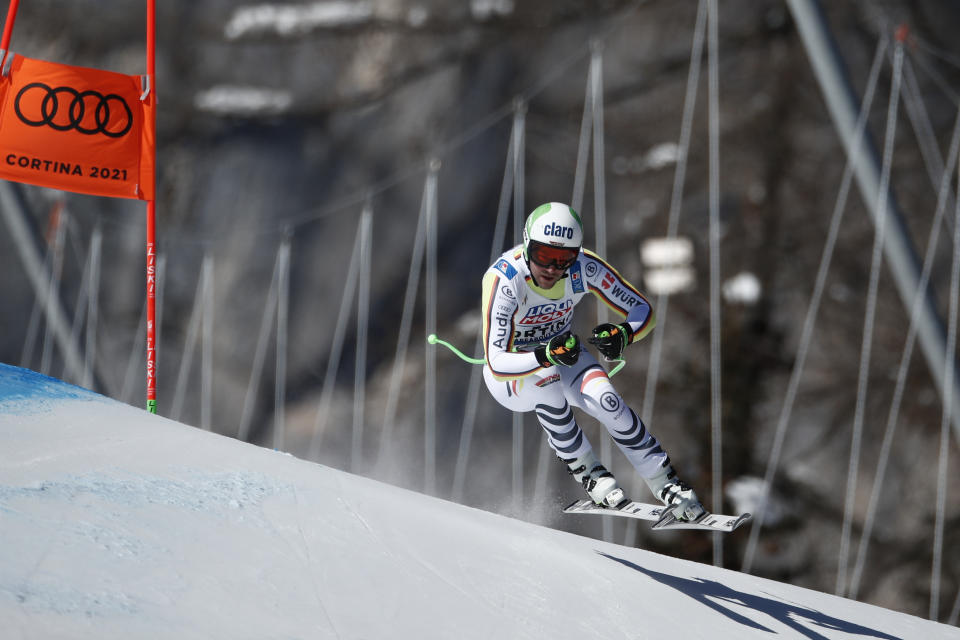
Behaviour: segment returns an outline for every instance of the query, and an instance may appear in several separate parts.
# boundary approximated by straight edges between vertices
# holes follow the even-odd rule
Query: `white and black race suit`
[[[482,283],[482,307],[485,357],[484,378],[489,391],[501,405],[514,412],[534,411],[548,438],[548,442],[561,459],[570,460],[578,458],[591,450],[591,445],[575,419],[572,407],[580,408],[603,424],[626,457],[642,477],[654,477],[667,460],[667,455],[634,411],[627,406],[594,356],[584,348],[574,366],[542,366],[533,352],[535,348],[571,328],[574,308],[590,292],[630,325],[628,344],[644,338],[655,326],[654,314],[647,299],[596,254],[584,249],[564,276],[549,291],[535,285],[522,252],[522,246],[517,246],[501,255],[485,273]]]

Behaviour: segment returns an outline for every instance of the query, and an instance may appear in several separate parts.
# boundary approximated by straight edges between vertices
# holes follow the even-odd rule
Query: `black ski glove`
[[[617,325],[609,323],[604,323],[597,326],[593,329],[593,337],[589,339],[589,342],[597,347],[598,351],[608,360],[614,360],[619,359],[630,338],[630,328],[628,324],[624,323]]]
[[[539,363],[545,367],[552,365],[572,366],[577,362],[581,349],[579,338],[568,331],[549,340],[547,344],[537,347],[534,352]]]

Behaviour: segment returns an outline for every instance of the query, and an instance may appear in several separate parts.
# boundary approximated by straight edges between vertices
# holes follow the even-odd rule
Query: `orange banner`
[[[68,191],[103,196],[153,200],[155,196],[155,143],[151,125],[155,103],[153,91],[142,101],[141,77],[41,61],[12,54],[14,58],[3,66],[4,73],[0,78],[0,178]]]

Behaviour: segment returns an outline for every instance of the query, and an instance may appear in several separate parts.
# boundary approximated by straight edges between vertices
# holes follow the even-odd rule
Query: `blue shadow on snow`
[[[100,395],[88,390],[30,370],[6,364],[0,362],[0,413],[14,414],[36,409],[47,402],[68,399],[104,399]]]
[[[798,605],[735,590],[713,580],[683,578],[653,571],[621,558],[598,551],[601,555],[646,575],[661,583],[673,588],[742,625],[770,633],[774,631],[722,604],[726,602],[748,607],[778,620],[795,631],[801,636],[815,640],[830,640],[802,623],[801,619],[813,626],[846,633],[891,640],[903,640],[898,637],[821,613]]]

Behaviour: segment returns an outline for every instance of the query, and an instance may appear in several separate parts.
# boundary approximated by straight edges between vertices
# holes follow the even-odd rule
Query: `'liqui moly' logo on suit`
[[[553,303],[549,303],[533,306],[526,313],[524,317],[520,319],[518,324],[525,325],[542,324],[564,319],[571,314],[574,306],[571,298]]]

